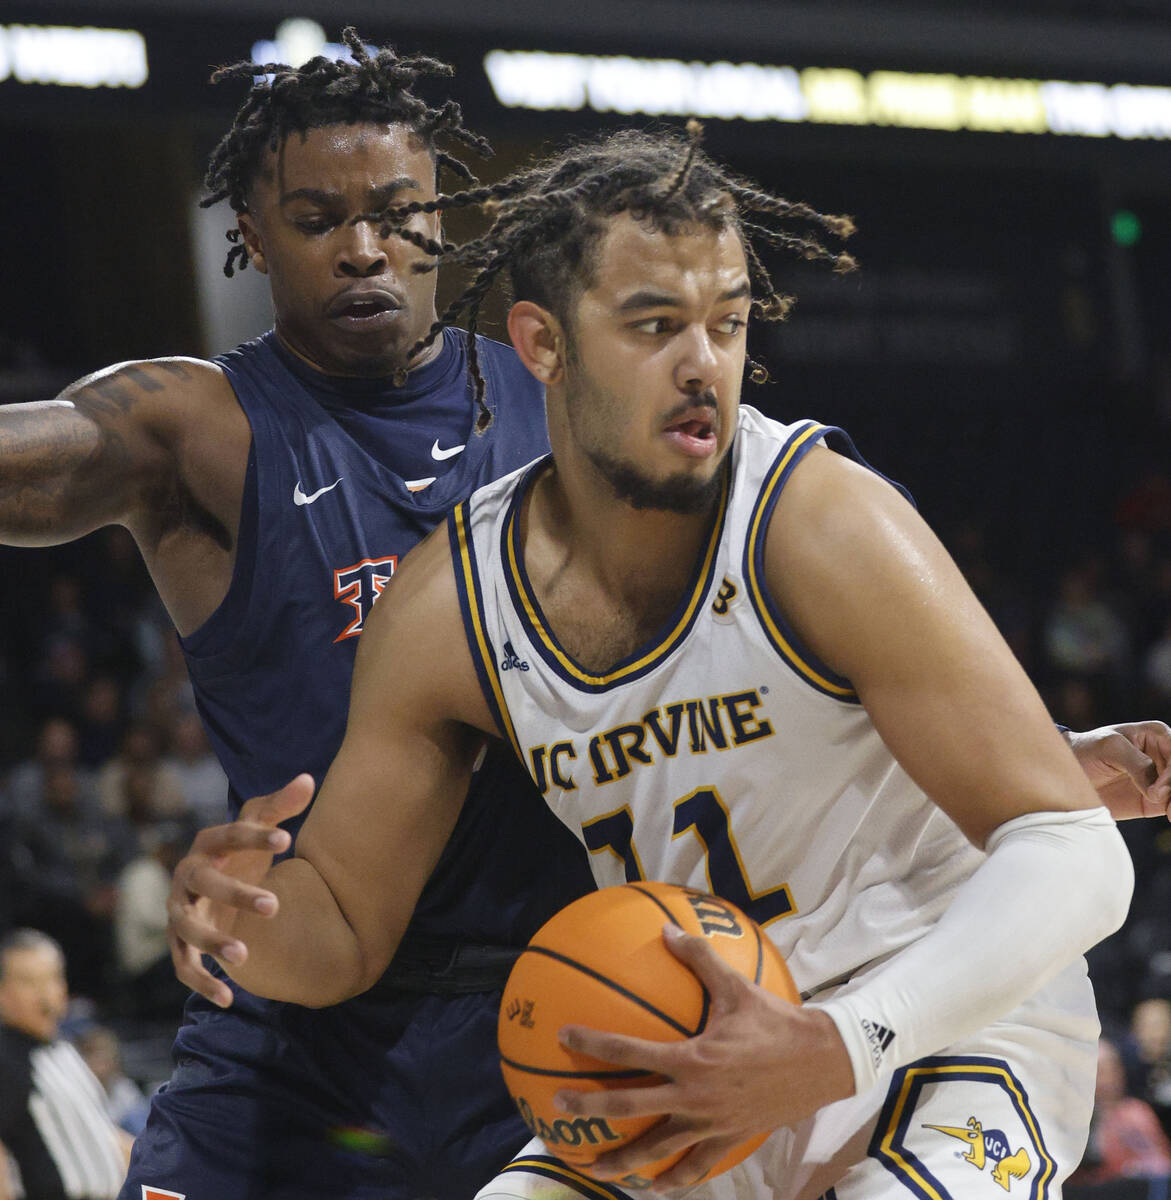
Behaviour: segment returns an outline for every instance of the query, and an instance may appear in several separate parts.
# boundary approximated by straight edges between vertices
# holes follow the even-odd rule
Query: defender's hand
[[[187,986],[223,1008],[232,1004],[232,990],[203,967],[202,954],[209,954],[226,964],[240,964],[247,958],[247,947],[231,935],[239,912],[246,909],[270,918],[277,912],[277,897],[257,885],[270,869],[274,855],[288,849],[292,838],[278,825],[303,811],[314,795],[314,780],[304,773],[274,794],[252,798],[243,806],[237,821],[199,831],[190,850],[175,868],[168,903],[168,939],[176,975]]]
[[[572,1115],[615,1118],[662,1113],[666,1119],[626,1146],[598,1157],[591,1171],[620,1183],[641,1167],[684,1149],[689,1152],[652,1184],[656,1193],[686,1187],[700,1179],[732,1149],[760,1132],[797,1122],[829,1102],[853,1094],[854,1080],[848,1056],[831,1018],[813,1008],[799,1008],[758,987],[736,972],[703,940],[668,926],[663,933],[669,949],[697,975],[711,995],[710,1018],[703,1033],[683,1041],[662,1043],[566,1025],[560,1039],[567,1048],[624,1068],[642,1069],[662,1075],[667,1081],[657,1086],[589,1092],[562,1090],[557,1097],[559,1106]]]
[[[1105,726],[1085,732],[1069,734],[1071,748],[1099,796],[1116,820],[1140,817],[1165,816],[1171,821],[1171,728],[1161,721],[1153,720]]]

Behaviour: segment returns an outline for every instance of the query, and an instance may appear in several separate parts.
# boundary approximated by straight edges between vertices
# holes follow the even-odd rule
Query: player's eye
[[[674,327],[674,323],[670,317],[658,316],[635,322],[632,327],[639,332],[657,335],[665,334],[671,332]]]
[[[727,335],[734,335],[746,327],[747,321],[736,313],[725,317],[718,322],[716,326],[716,332]]]
[[[306,233],[313,234],[318,234],[326,232],[335,227],[337,223],[333,218],[321,215],[298,218],[295,222],[297,228]]]

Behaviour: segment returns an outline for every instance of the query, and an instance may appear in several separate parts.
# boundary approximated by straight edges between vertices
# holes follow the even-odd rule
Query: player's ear
[[[262,274],[267,274],[267,266],[259,233],[255,224],[251,217],[246,211],[237,215],[237,224],[248,252],[250,265]]]
[[[510,310],[507,323],[510,338],[523,364],[545,386],[559,382],[564,372],[565,338],[560,323],[552,313],[531,301],[517,301]]]

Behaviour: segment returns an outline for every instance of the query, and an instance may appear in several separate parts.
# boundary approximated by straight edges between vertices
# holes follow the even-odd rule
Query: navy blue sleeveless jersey
[[[528,1138],[499,1079],[494,1035],[501,971],[494,948],[520,947],[553,912],[594,886],[581,847],[553,817],[510,752],[497,746],[474,777],[462,813],[387,976],[366,995],[321,1011],[261,1000],[235,988],[236,1002],[225,1012],[193,995],[176,1041],[177,1073],[155,1101],[122,1195],[140,1200],[142,1186],[223,1197],[469,1197]],[[543,393],[509,348],[482,338],[477,347],[493,422],[477,434],[463,332],[446,331],[441,353],[395,390],[386,381],[326,378],[288,352],[271,333],[218,359],[252,427],[252,442],[233,580],[223,604],[204,626],[181,642],[200,711],[231,785],[231,812],[248,796],[274,791],[303,770],[320,783],[343,738],[356,643],[370,610],[407,552],[472,490],[547,451]]]

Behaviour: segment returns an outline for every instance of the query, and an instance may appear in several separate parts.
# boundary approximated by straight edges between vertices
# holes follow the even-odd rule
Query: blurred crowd
[[[4,551],[5,642],[0,660],[0,705],[6,737],[0,787],[0,929],[30,925],[51,935],[64,948],[72,991],[118,1017],[177,1021],[184,993],[172,974],[165,934],[165,903],[172,869],[198,828],[225,819],[228,783],[206,740],[173,631],[127,533],[109,528],[74,546],[41,553]]]
[[[0,644],[0,931],[28,925],[52,935],[64,948],[71,991],[84,999],[83,1046],[96,1072],[104,1075],[129,1129],[142,1115],[142,1094],[118,1067],[119,1039],[101,1024],[108,1021],[122,1031],[179,1021],[183,995],[172,974],[165,934],[165,903],[171,870],[197,829],[225,818],[227,784],[203,733],[173,630],[127,533],[109,528],[71,546],[33,552],[0,548],[0,602],[5,612]],[[1005,566],[979,520],[944,535],[945,543],[1045,697],[1055,720],[1078,730],[1121,719],[1171,718],[1171,477],[1154,471],[1119,497],[1107,536],[1081,546],[1067,560],[1024,573]],[[1077,1182],[1094,1188],[1111,1179],[1171,1171],[1171,825],[1153,820],[1123,826],[1136,866],[1137,885],[1130,918],[1124,928],[1089,955],[1104,1026],[1097,1112],[1089,1151]]]

